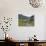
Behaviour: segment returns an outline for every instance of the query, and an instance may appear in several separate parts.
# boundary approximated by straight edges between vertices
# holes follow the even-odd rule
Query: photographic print
[[[34,15],[32,15],[29,17],[30,16],[25,16],[22,14],[18,14],[18,25],[21,26],[34,26]]]

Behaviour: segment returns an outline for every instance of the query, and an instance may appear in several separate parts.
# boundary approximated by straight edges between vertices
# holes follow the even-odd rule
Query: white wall
[[[44,36],[45,41],[46,39],[46,15],[45,17],[45,25],[44,23],[45,27]]]
[[[10,31],[7,32],[10,33],[10,35],[12,35],[14,38],[16,38],[17,40],[27,40],[29,37],[31,37],[35,34],[37,35],[37,37],[39,40],[44,40],[45,38],[44,38],[44,24],[45,22],[44,21],[45,20],[45,16],[44,15],[46,15],[46,8],[44,8],[45,6],[44,7],[40,7],[40,8],[33,8],[30,5],[28,0],[0,0],[0,15],[1,17],[6,16],[6,17],[13,17],[12,27],[11,28]],[[20,13],[25,15],[32,15],[33,14],[35,15],[35,26],[34,27],[20,27],[18,26],[18,15]],[[0,36],[0,39],[2,39],[2,36]],[[0,33],[2,35],[2,34]],[[2,32],[2,31],[1,31]]]

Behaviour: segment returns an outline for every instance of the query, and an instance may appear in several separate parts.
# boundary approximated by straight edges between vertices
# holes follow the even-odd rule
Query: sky
[[[30,15],[32,14],[22,14],[25,16],[31,17],[32,15],[36,15],[34,14]]]

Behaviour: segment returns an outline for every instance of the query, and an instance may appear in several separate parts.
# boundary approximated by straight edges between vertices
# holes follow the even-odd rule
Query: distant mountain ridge
[[[18,15],[19,19],[28,19],[30,17],[25,16],[21,14]]]
[[[18,15],[19,19],[33,19],[34,17],[34,15],[33,15],[29,17],[25,16],[21,14]]]

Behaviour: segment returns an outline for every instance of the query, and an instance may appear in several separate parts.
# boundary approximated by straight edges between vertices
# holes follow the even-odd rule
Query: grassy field
[[[34,26],[34,20],[29,20],[19,19],[19,24],[18,22],[19,26]]]

